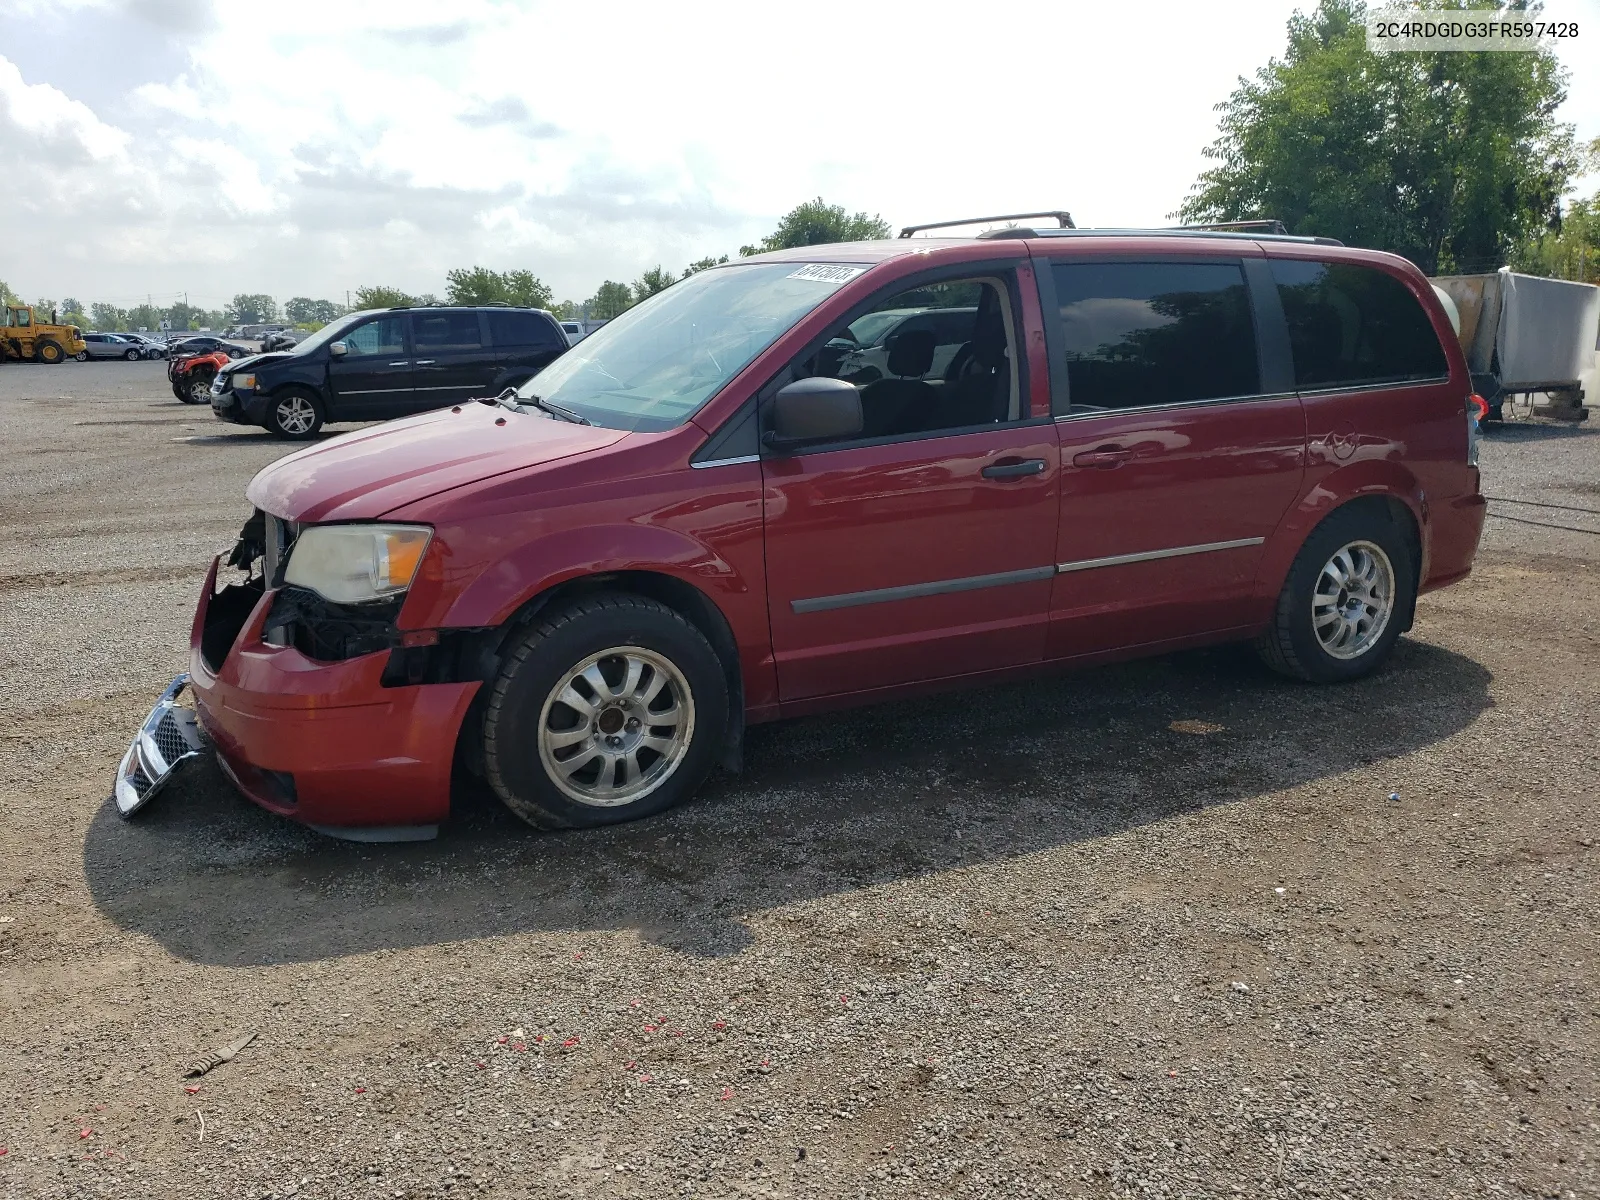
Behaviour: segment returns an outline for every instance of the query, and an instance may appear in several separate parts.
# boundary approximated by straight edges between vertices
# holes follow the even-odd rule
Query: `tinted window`
[[[499,348],[551,346],[561,345],[550,323],[535,313],[512,311],[492,311],[487,314],[492,345]]]
[[[349,331],[343,338],[350,355],[400,355],[405,353],[404,344],[403,316],[389,316],[370,321]]]
[[[1439,378],[1448,375],[1447,361],[1428,316],[1411,292],[1397,278],[1374,268],[1347,264],[1276,260],[1272,264],[1289,328],[1297,388],[1319,388]]]
[[[1053,266],[1073,412],[1190,402],[1258,393],[1259,375],[1248,294],[1240,266],[1228,263],[1072,263]]]
[[[429,351],[479,349],[482,344],[477,311],[446,311],[413,314],[413,332],[417,354]]]

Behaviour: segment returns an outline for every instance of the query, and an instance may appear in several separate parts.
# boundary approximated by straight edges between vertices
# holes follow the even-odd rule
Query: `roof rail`
[[[1166,238],[1180,238],[1272,242],[1342,246],[1343,242],[1332,238],[1274,233],[1258,233],[1234,230],[1214,230],[1186,227],[1166,228],[1122,228],[1052,229],[1034,231],[995,231],[983,237],[1018,236],[1045,238],[1112,237]]]
[[[1065,211],[1041,211],[998,215],[904,226],[899,233],[899,238],[909,238],[915,233],[927,230],[990,222],[1009,221],[1039,217],[1048,217],[1056,219],[1059,223],[1060,228],[1069,229],[1076,228],[1071,215]],[[997,234],[1002,231],[990,231]]]
[[[1255,219],[1234,221],[1190,224],[1176,227],[1177,229],[1216,232],[1249,232],[1282,235],[1287,235],[1289,231],[1284,223],[1277,219]]]

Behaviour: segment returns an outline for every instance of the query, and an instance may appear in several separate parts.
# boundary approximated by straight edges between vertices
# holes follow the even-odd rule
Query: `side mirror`
[[[342,341],[336,341],[329,344],[329,352],[331,356],[337,358],[345,356],[348,352],[348,347],[346,343]]]
[[[771,429],[764,435],[763,442],[770,450],[781,453],[801,443],[848,438],[862,432],[863,422],[859,390],[847,381],[824,376],[796,380],[782,388],[773,399]]]

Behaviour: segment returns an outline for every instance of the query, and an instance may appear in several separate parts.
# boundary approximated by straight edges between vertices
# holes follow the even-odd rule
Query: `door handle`
[[[388,365],[392,367],[411,365],[409,360],[401,360],[403,361],[390,362]]]
[[[433,365],[437,360],[416,360],[414,365],[420,366],[425,365]]]
[[[997,479],[1019,478],[1039,474],[1047,468],[1044,459],[1028,459],[1026,460],[1004,460],[983,468],[981,472],[984,478]]]
[[[1074,466],[1082,468],[1113,469],[1121,465],[1132,457],[1132,451],[1115,445],[1108,445],[1074,455],[1072,462]]]

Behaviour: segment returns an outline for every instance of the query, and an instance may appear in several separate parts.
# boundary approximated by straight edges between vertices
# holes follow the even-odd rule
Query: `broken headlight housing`
[[[295,540],[283,578],[284,584],[307,589],[337,605],[363,604],[400,597],[410,588],[433,534],[426,526],[390,524],[304,526]]]

